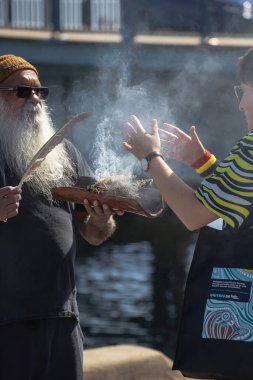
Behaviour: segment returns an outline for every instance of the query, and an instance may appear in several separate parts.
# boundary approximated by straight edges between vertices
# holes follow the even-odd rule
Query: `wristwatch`
[[[154,151],[150,153],[145,157],[145,158],[141,160],[141,163],[143,170],[147,172],[149,170],[149,166],[152,159],[159,156],[160,157],[164,160],[164,159],[163,155],[159,152],[158,151]]]

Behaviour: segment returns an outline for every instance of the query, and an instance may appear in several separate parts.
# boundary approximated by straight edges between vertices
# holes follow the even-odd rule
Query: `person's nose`
[[[35,90],[32,90],[32,92],[30,98],[33,102],[37,104],[41,104],[41,99],[38,94]]]

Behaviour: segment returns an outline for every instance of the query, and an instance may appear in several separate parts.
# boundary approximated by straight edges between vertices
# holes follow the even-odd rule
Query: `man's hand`
[[[161,136],[161,144],[163,148],[163,155],[177,160],[188,166],[190,166],[199,159],[203,157],[205,153],[205,149],[198,136],[193,125],[189,131],[189,136],[180,129],[168,123],[163,124],[164,129],[159,129],[159,133]]]
[[[6,220],[15,216],[18,214],[19,202],[21,199],[21,194],[22,190],[18,187],[14,187],[8,186],[6,187],[0,188],[0,221],[6,221]]]
[[[93,245],[99,245],[111,236],[116,229],[116,225],[112,215],[116,214],[121,216],[125,213],[123,211],[119,211],[111,210],[106,204],[100,205],[97,200],[90,203],[85,198],[84,203],[84,207],[86,211],[86,218],[83,217],[84,213],[76,213],[76,220],[78,224],[79,231],[86,241]]]
[[[88,214],[92,220],[94,224],[101,225],[103,225],[108,222],[108,221],[115,213],[118,215],[122,215],[125,213],[121,211],[114,211],[109,208],[107,204],[100,205],[98,201],[93,201],[92,205],[85,198],[84,202],[84,206]]]

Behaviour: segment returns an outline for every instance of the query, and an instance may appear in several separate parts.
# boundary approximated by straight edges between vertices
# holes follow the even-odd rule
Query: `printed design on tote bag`
[[[202,338],[216,339],[235,340],[249,342],[253,342],[253,299],[252,295],[253,279],[253,270],[233,268],[213,268],[204,316],[204,321],[203,325]]]

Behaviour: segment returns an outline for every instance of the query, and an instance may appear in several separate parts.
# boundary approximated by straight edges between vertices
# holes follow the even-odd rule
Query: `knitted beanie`
[[[0,56],[0,82],[2,82],[3,81],[13,73],[18,70],[33,70],[38,76],[38,73],[35,67],[31,64],[22,58],[14,55],[4,55]]]

